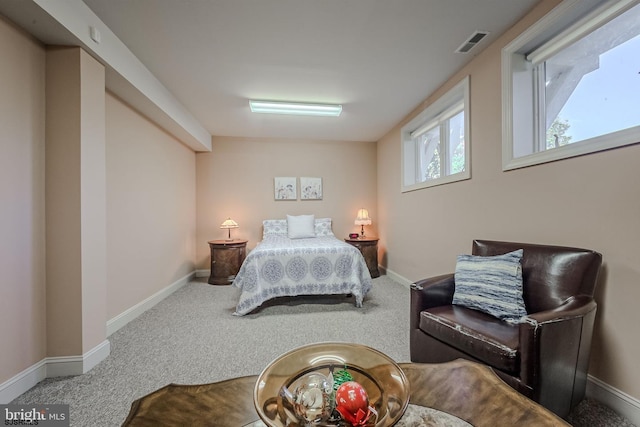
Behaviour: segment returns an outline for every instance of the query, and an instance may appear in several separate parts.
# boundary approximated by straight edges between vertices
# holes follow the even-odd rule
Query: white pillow
[[[292,239],[305,238],[312,238],[316,237],[315,228],[315,215],[303,215],[295,216],[287,215],[288,237]]]
[[[331,218],[315,218],[315,232],[317,237],[328,236],[334,236],[331,226],[332,221]]]
[[[279,219],[275,220],[263,220],[263,239],[269,236],[274,235],[281,235],[286,236],[288,235],[287,230],[287,220],[283,219]]]

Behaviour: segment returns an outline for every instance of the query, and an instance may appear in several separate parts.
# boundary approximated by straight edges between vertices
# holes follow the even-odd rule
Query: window
[[[403,127],[401,131],[402,149],[402,191],[405,192],[470,178],[469,153],[469,95],[469,78],[467,77],[443,96]]]
[[[640,117],[637,106],[640,93],[640,3],[636,0],[625,0],[607,3],[594,11],[579,10],[580,2],[566,1],[503,50],[503,169],[507,170],[575,156],[640,142]]]

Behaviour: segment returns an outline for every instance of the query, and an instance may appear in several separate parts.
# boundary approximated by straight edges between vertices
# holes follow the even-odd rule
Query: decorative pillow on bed
[[[303,215],[295,216],[287,215],[287,223],[288,237],[292,239],[305,238],[316,238],[315,225],[315,215]]]
[[[288,228],[286,219],[271,219],[267,220],[263,220],[263,239],[271,235],[279,235],[288,236]],[[332,229],[332,218],[315,218],[315,232],[316,236],[334,236]]]
[[[315,218],[315,230],[316,236],[320,237],[325,236],[334,236],[331,226],[332,221],[331,218]]]
[[[263,220],[263,239],[270,235],[280,235],[287,236],[287,220],[283,219],[276,220]]]
[[[453,299],[453,304],[460,305],[479,310],[511,323],[516,323],[527,314],[523,298],[523,288],[521,260],[524,251],[520,249],[503,255],[493,256],[458,255],[455,273],[455,289]]]

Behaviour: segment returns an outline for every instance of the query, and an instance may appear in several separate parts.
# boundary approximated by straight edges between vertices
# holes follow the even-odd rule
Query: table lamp
[[[364,234],[364,225],[371,225],[372,223],[371,219],[370,219],[368,211],[363,208],[358,211],[357,216],[355,220],[355,224],[357,225],[361,225],[361,238],[365,237]]]
[[[234,228],[238,228],[239,226],[235,221],[230,218],[227,218],[220,226],[221,229],[228,229],[228,237],[227,241],[232,241],[230,234],[230,230]]]

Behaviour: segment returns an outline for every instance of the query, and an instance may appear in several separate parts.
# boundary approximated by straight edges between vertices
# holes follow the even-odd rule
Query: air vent
[[[489,34],[489,32],[483,31],[476,31],[460,46],[456,49],[455,53],[467,53],[479,43],[483,39]]]

